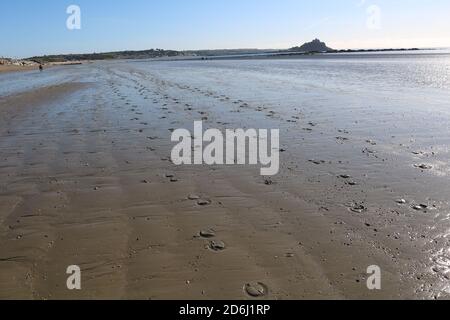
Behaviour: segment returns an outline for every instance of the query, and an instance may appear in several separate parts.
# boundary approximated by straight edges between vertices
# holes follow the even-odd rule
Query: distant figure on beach
[[[42,72],[43,71],[43,67],[41,63],[39,66],[39,70]]]

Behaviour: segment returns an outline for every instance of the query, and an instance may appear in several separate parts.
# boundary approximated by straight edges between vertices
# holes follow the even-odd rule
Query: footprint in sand
[[[425,170],[429,170],[433,168],[431,165],[423,164],[417,164],[415,165],[414,166],[414,167],[420,169]]]
[[[428,209],[428,205],[422,204],[418,204],[420,205],[413,205],[412,208],[417,211],[426,211]]]
[[[323,160],[318,160],[312,159],[307,161],[309,161],[309,162],[317,165],[324,164],[327,162]]]
[[[268,288],[264,283],[260,282],[255,282],[253,283],[248,283],[244,285],[244,292],[251,297],[256,298],[260,298],[268,295]]]
[[[363,213],[367,211],[367,209],[364,205],[355,203],[353,205],[349,207],[349,210],[356,213]]]
[[[214,238],[216,235],[215,231],[212,229],[207,229],[200,231],[199,234],[201,238]]]
[[[209,243],[209,249],[216,252],[222,251],[226,249],[226,246],[224,242],[219,240],[214,240]]]
[[[197,201],[197,204],[200,206],[206,206],[211,204],[211,202],[212,201],[208,200],[201,199]]]

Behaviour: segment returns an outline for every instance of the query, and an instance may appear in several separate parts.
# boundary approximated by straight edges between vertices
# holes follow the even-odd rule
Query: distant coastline
[[[123,51],[99,53],[77,54],[67,54],[36,56],[24,59],[16,60],[5,58],[0,58],[0,71],[21,70],[25,70],[32,69],[41,64],[49,66],[79,64],[92,61],[111,60],[116,60],[163,59],[178,60],[182,59],[199,60],[230,59],[257,58],[291,57],[296,56],[309,56],[319,54],[366,53],[387,52],[411,52],[425,50],[418,48],[396,48],[374,49],[348,49],[336,50],[329,47],[323,42],[317,39],[299,46],[284,50],[268,49],[264,50],[260,49],[229,49],[207,50],[191,50],[183,51],[155,49],[136,51]]]
[[[250,56],[283,56],[308,55],[334,53],[356,53],[379,52],[410,51],[419,51],[419,48],[405,48],[393,49],[355,49],[303,52],[305,51],[277,50],[261,50],[257,49],[253,50],[237,49],[189,51],[179,51],[181,52],[172,51],[168,54],[162,54],[156,55],[152,54],[148,54],[148,51],[133,51],[119,52],[108,53],[56,55],[28,58],[27,61],[36,61],[44,64],[48,63],[81,61],[89,61],[129,59],[133,60],[142,59],[162,59],[166,58],[197,59],[209,59],[241,57]]]
[[[72,61],[50,62],[46,62],[26,59],[22,60],[9,59],[5,58],[0,58],[0,73],[27,71],[38,70],[39,66],[42,65],[46,68],[55,66],[68,65],[78,65],[89,62],[87,61]]]

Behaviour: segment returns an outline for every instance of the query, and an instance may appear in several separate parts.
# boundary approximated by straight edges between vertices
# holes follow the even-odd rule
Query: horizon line
[[[0,58],[22,60],[30,59],[35,57],[52,56],[75,55],[100,54],[123,52],[129,51],[130,52],[136,52],[154,50],[174,51],[179,52],[204,51],[237,50],[250,50],[267,51],[288,50],[299,46],[295,46],[288,48],[253,48],[249,47],[233,48],[224,48],[202,49],[184,49],[180,50],[174,49],[165,49],[156,47],[152,48],[140,49],[121,49],[109,51],[86,51],[76,52],[52,53],[48,53],[41,55],[37,55],[18,57],[9,57],[0,55]],[[366,48],[362,47],[348,48],[339,48],[337,49],[333,48],[331,49],[341,51],[346,50],[397,50],[408,49],[429,50],[450,49],[450,46],[417,47],[411,46],[413,47],[378,47]]]

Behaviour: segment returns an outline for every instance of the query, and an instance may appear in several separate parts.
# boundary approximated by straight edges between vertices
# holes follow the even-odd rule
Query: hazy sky
[[[112,51],[114,50],[159,48],[172,49],[245,48],[288,48],[319,37],[333,48],[429,47],[450,47],[450,0],[230,0],[19,0],[2,0],[0,11],[0,56],[24,57],[44,54]],[[67,7],[74,4],[81,8],[81,30],[67,30]]]

